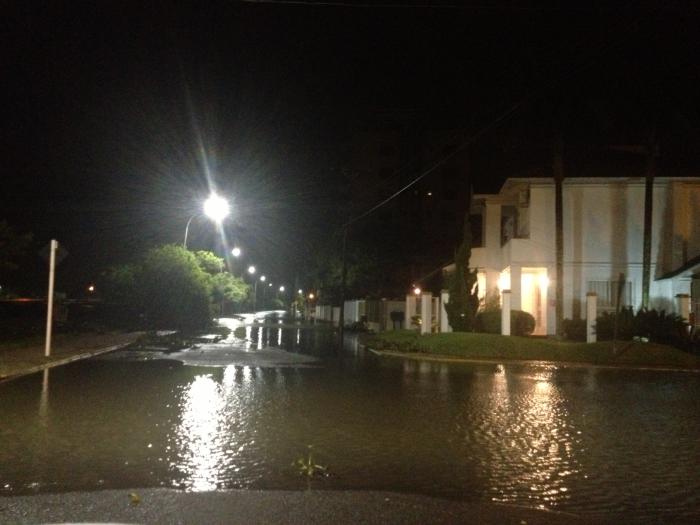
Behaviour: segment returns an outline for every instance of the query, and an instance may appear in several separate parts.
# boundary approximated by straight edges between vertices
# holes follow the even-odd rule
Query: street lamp
[[[283,285],[279,287],[279,291],[282,292],[286,291],[285,290],[285,288]]]
[[[241,256],[242,252],[241,248],[240,248],[236,246],[231,251],[232,256],[237,258]]]
[[[216,223],[219,224],[230,214],[230,208],[228,202],[225,198],[221,197],[214,193],[213,192],[204,203],[203,208],[203,214],[205,215]],[[188,221],[186,226],[183,244],[183,248],[187,249],[187,241],[189,228],[191,223],[194,218],[202,214],[202,212],[191,216]]]
[[[254,299],[253,304],[254,310],[254,314],[256,314],[257,291],[257,279],[255,279],[254,282]],[[252,265],[248,267],[248,273],[253,276],[256,272],[256,267]]]

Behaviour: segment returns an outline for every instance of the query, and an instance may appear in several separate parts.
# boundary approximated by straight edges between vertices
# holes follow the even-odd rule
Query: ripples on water
[[[152,486],[170,486],[196,491],[224,488],[285,488],[384,489],[424,493],[461,499],[500,502],[576,512],[592,517],[692,521],[700,520],[700,417],[700,379],[697,375],[587,369],[561,369],[545,365],[461,365],[374,358],[352,347],[338,360],[323,332],[274,329],[247,334],[246,352],[268,344],[322,356],[325,368],[190,367],[170,362],[95,361],[78,363],[52,371],[48,385],[40,375],[0,385],[0,493]],[[291,465],[306,453],[313,444],[316,461],[331,470],[328,478],[306,480]]]

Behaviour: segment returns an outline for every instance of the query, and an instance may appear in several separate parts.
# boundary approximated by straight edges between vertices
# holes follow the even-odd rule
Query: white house
[[[564,318],[584,318],[587,292],[597,292],[599,311],[614,308],[614,298],[620,273],[624,274],[626,283],[623,303],[639,309],[642,297],[642,277],[644,206],[644,178],[570,178],[563,182],[564,291]],[[555,184],[551,178],[507,179],[498,194],[478,194],[473,197],[473,213],[482,215],[482,246],[473,248],[469,266],[478,268],[480,294],[497,301],[501,290],[510,288],[512,308],[530,312],[536,319],[535,334],[555,334]],[[654,181],[653,202],[650,308],[679,312],[678,294],[693,294],[691,301],[696,310],[700,301],[700,178],[659,178]]]

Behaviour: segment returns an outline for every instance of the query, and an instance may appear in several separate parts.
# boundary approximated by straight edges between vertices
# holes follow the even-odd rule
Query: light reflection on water
[[[463,365],[375,358],[358,349],[356,341],[348,341],[344,359],[335,359],[333,343],[318,331],[246,327],[245,349],[250,352],[270,344],[324,356],[324,369],[178,366],[168,362],[85,362],[53,370],[49,379],[39,375],[0,385],[0,493],[166,485],[196,491],[220,488],[303,489],[310,485],[289,466],[313,444],[319,462],[330,468],[330,478],[310,480],[314,488],[396,490],[577,512],[594,517],[694,521],[700,514],[700,475],[696,468],[700,450],[700,423],[698,419],[700,378],[691,375],[559,368],[547,365]]]

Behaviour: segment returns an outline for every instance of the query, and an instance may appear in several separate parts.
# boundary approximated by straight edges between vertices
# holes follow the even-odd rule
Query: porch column
[[[690,316],[690,295],[686,294],[676,294],[677,306],[677,310],[679,315],[688,323]]]
[[[502,306],[501,313],[502,311],[501,324],[501,335],[511,335],[511,290],[502,290]]]
[[[447,314],[445,307],[445,303],[449,302],[449,292],[446,290],[442,290],[440,298],[440,332],[444,333],[452,331]]]
[[[405,318],[404,323],[404,329],[411,329],[412,317],[416,315],[416,297],[412,294],[407,294],[406,297]]]
[[[597,338],[595,330],[595,324],[597,316],[597,294],[594,292],[588,292],[586,296],[586,343],[592,343],[596,342]]]
[[[421,317],[422,319],[420,332],[423,334],[428,334],[432,332],[432,294],[429,292],[424,292],[421,296]]]
[[[510,274],[511,282],[510,286],[511,298],[511,308],[514,310],[522,310],[522,299],[521,301],[522,293],[522,269],[520,265],[512,264]]]

